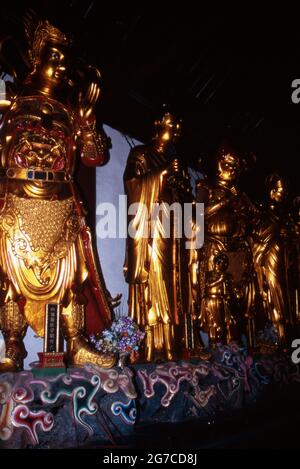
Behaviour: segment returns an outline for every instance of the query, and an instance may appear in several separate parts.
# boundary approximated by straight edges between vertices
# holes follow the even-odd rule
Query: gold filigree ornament
[[[44,200],[24,198],[9,193],[6,200],[6,204],[0,216],[0,256],[4,272],[8,275],[16,289],[17,293],[27,298],[25,310],[26,319],[36,332],[43,335],[43,322],[45,302],[55,301],[60,302],[64,293],[72,284],[76,270],[77,260],[75,243],[80,229],[80,220],[75,210],[72,198],[64,200]],[[34,316],[39,316],[39,321],[33,320]]]

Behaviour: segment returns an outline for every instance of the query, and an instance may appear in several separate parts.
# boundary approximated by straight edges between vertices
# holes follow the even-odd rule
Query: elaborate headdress
[[[57,28],[52,25],[46,20],[38,20],[34,12],[30,11],[25,15],[24,22],[25,32],[27,39],[29,47],[29,54],[31,62],[34,66],[36,64],[40,55],[41,51],[46,43],[49,42],[56,44],[62,45],[66,47],[70,47],[72,43],[71,39],[68,37]]]

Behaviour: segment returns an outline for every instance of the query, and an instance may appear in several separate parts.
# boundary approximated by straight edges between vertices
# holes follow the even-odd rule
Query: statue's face
[[[40,55],[40,59],[37,68],[37,74],[43,83],[47,84],[49,86],[57,87],[65,83],[67,79],[67,67],[66,56],[64,48],[58,45],[50,44],[46,44],[42,50]]]
[[[226,182],[231,182],[235,181],[238,177],[240,173],[240,168],[239,159],[229,153],[221,156],[218,161],[217,166],[217,174],[219,179]]]
[[[280,179],[281,180],[276,181],[273,186],[270,190],[270,196],[271,200],[279,203],[284,201],[286,199],[287,195],[287,188],[286,184],[284,180]]]
[[[180,135],[181,131],[181,126],[180,122],[177,122],[173,116],[169,114],[166,114],[160,122],[156,122],[156,125],[158,129],[157,133],[155,138],[160,142],[162,143],[175,142]]]

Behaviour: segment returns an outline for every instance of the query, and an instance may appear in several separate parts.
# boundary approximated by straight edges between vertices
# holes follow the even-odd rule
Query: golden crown
[[[34,66],[36,64],[40,56],[41,51],[46,43],[51,42],[55,44],[62,45],[66,47],[70,47],[72,42],[70,38],[68,37],[57,28],[50,24],[48,20],[40,20],[36,23],[32,16],[25,19],[25,31],[27,38],[29,46],[29,52],[30,60]]]

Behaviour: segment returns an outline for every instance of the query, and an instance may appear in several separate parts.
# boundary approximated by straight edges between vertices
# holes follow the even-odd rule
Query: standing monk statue
[[[129,284],[129,315],[146,331],[145,360],[163,359],[172,360],[179,352],[183,334],[184,316],[189,310],[188,297],[188,271],[189,251],[184,248],[184,239],[175,236],[175,231],[178,221],[176,212],[168,211],[167,204],[180,203],[190,193],[189,179],[176,156],[174,143],[180,131],[180,125],[171,114],[165,114],[161,121],[156,122],[156,133],[150,145],[140,145],[132,149],[129,155],[124,175],[124,184],[129,208],[138,203],[134,214],[129,216],[129,225],[136,231],[128,236],[124,271],[126,280]],[[161,212],[151,225],[151,213],[155,204],[161,205]]]
[[[289,252],[291,248],[292,238],[292,223],[289,211],[287,209],[286,201],[288,193],[287,181],[279,174],[273,173],[267,177],[266,184],[268,199],[267,206],[262,208],[255,232],[253,252],[260,290],[263,295],[266,314],[269,320],[277,329],[281,342],[285,342],[289,340],[289,335],[296,322],[293,311],[289,285]]]
[[[111,310],[111,297],[107,291],[93,251],[91,233],[86,224],[84,210],[77,194],[73,179],[75,161],[77,154],[83,164],[94,167],[105,164],[109,157],[107,137],[102,129],[97,133],[94,110],[100,92],[99,83],[100,74],[97,69],[87,66],[80,78],[86,77],[85,86],[76,86],[70,55],[71,40],[48,22],[28,17],[25,22],[25,30],[28,40],[31,69],[25,81],[19,85],[16,94],[6,101],[6,108],[2,110],[3,115],[0,135],[2,151],[1,160],[0,260],[1,278],[0,309],[0,325],[6,345],[6,359],[0,366],[1,371],[21,370],[26,352],[23,341],[28,324],[41,338],[45,333],[45,312],[48,304],[57,304],[63,333],[67,346],[67,365],[83,365],[88,362],[105,367],[113,367],[115,360],[114,356],[98,353],[87,340],[88,333],[97,332],[110,324]]]

